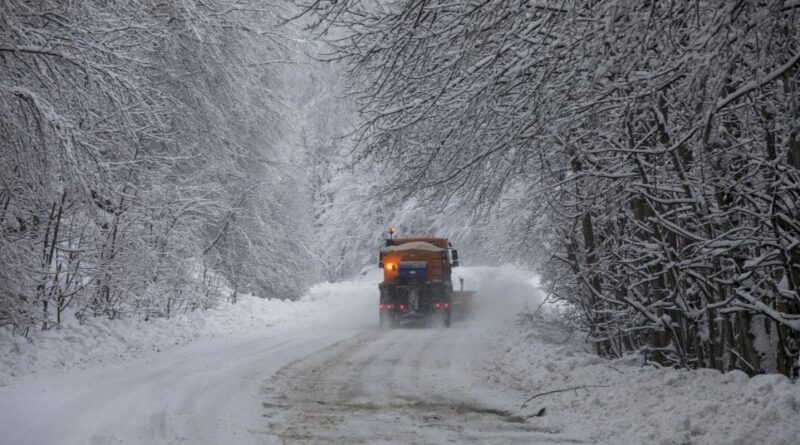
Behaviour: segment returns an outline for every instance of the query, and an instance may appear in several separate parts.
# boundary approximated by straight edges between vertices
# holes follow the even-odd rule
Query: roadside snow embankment
[[[41,372],[87,366],[94,364],[119,362],[148,353],[157,352],[197,340],[254,333],[270,327],[315,317],[335,317],[338,310],[366,304],[365,298],[374,296],[375,290],[371,275],[361,280],[338,283],[321,283],[313,286],[299,302],[242,295],[236,304],[226,302],[213,309],[184,313],[169,319],[153,319],[146,321],[125,319],[111,320],[104,317],[89,318],[81,325],[70,313],[59,329],[32,332],[28,338],[11,335],[8,331],[0,329],[0,386],[8,384],[14,379]]]
[[[800,386],[781,375],[762,375],[751,378],[739,371],[724,373],[709,369],[692,370],[660,369],[644,365],[641,358],[633,356],[616,360],[605,360],[591,353],[576,334],[571,337],[556,318],[527,315],[498,332],[496,354],[485,364],[498,376],[500,387],[510,388],[519,402],[516,408],[522,416],[532,416],[530,422],[547,430],[577,433],[601,443],[677,445],[681,444],[746,445],[765,443],[776,445],[795,445],[800,435]]]

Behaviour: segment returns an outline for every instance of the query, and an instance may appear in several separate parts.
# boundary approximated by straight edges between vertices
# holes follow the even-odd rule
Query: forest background
[[[261,2],[252,0],[165,3],[145,0],[69,2],[2,0],[0,37],[0,328],[25,336],[33,329],[56,329],[65,316],[149,319],[209,308],[245,293],[296,300],[313,282],[349,276],[372,264],[386,225],[396,225],[401,233],[448,235],[471,263],[510,262],[537,269],[550,296],[601,355],[615,357],[635,351],[662,365],[797,374],[800,339],[800,186],[799,2],[795,1],[552,2],[490,0],[454,3],[434,0]]]

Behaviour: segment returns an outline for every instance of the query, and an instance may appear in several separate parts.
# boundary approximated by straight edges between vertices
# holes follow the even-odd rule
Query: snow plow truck
[[[427,325],[440,322],[446,327],[450,326],[453,311],[454,297],[458,295],[453,289],[451,278],[452,268],[458,266],[458,254],[446,238],[420,237],[394,238],[394,231],[391,227],[385,246],[380,249],[379,267],[383,269],[384,279],[379,285],[380,294],[379,313],[381,327],[395,327],[402,324],[421,323]]]

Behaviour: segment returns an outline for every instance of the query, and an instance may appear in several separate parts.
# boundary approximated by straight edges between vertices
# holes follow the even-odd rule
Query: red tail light
[[[445,308],[449,308],[449,304],[447,303],[445,303]]]
[[[437,310],[438,309],[441,307],[441,304],[437,303],[436,302],[434,306]]]
[[[399,305],[399,310],[402,310],[400,311],[404,310],[404,305],[402,304]]]
[[[384,305],[383,304],[379,304],[379,309],[383,309],[384,307]]]

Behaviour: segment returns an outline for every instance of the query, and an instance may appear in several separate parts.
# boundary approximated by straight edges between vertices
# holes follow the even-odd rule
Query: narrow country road
[[[350,284],[319,302],[320,310],[311,316],[247,335],[202,340],[114,365],[98,366],[28,376],[0,390],[0,428],[3,444],[26,445],[69,444],[171,444],[416,443],[579,443],[585,440],[540,427],[515,411],[520,399],[496,388],[511,386],[487,366],[492,348],[488,333],[501,322],[495,317],[455,322],[452,328],[403,328],[385,331],[377,327],[375,283]]]

